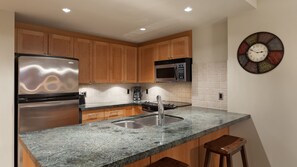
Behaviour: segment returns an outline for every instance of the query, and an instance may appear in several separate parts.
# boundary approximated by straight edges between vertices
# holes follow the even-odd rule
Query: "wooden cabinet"
[[[72,57],[73,57],[73,37],[62,35],[54,34],[50,34],[49,37],[49,55],[54,56]]]
[[[187,35],[186,37],[182,37],[171,40],[171,54],[172,58],[176,59],[178,58],[182,58],[191,57],[190,52],[190,48],[191,50],[189,43],[190,43],[189,40],[190,39]]]
[[[124,46],[122,45],[114,44],[110,44],[110,82],[113,83],[119,83],[123,82],[124,78]]]
[[[103,109],[97,109],[93,110],[85,111],[82,112],[82,123],[88,123],[98,121],[113,119],[124,117],[136,115],[145,113],[142,110],[141,106],[126,106],[124,107],[115,107]]]
[[[190,141],[172,148],[164,151],[155,155],[151,156],[151,163],[155,162],[164,157],[170,157],[174,159],[178,160],[187,164],[192,167],[198,167],[199,161],[199,150],[198,148],[199,144],[199,140],[197,139],[195,139]]]
[[[30,30],[22,29],[17,29],[17,48],[16,52],[18,53],[37,54],[45,55],[48,54],[48,34],[44,32]]]
[[[110,80],[110,64],[109,43],[96,41],[94,42],[93,55],[93,59],[92,63],[93,67],[93,79],[95,83],[108,83]]]
[[[172,59],[171,51],[171,47],[170,43],[171,45],[170,41],[165,41],[163,42],[157,43],[157,59],[160,60],[167,60]]]
[[[156,49],[156,45],[147,45],[149,46],[144,46],[139,48],[139,60],[138,65],[139,63],[138,70],[138,79],[139,83],[151,83],[155,82],[154,61],[155,61]]]
[[[143,159],[130,164],[123,166],[126,167],[148,167],[146,166],[150,165],[150,157]]]
[[[79,59],[79,83],[83,84],[87,84],[92,82],[91,76],[92,70],[91,64],[92,52],[92,41],[90,40],[78,38],[76,38],[74,42],[74,57],[78,59]]]
[[[125,46],[124,59],[124,82],[127,83],[137,83],[137,70],[138,72],[137,65],[137,48],[135,47]]]
[[[87,123],[99,121],[105,120],[105,111],[107,110],[103,109],[99,109],[95,110],[85,111],[82,113],[82,123]]]
[[[206,135],[199,138],[200,142],[199,147],[199,167],[203,167],[204,165],[205,153],[206,151],[204,147],[204,144],[208,142],[216,139],[224,135],[228,135],[229,133],[229,128],[225,128]],[[219,167],[219,155],[213,154],[212,154],[212,159],[211,157],[210,166],[208,167]],[[223,165],[226,166],[226,165],[227,164]]]

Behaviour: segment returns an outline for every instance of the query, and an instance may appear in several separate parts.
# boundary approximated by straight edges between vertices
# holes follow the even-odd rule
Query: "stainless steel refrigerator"
[[[73,58],[55,57],[38,55],[18,54],[16,56],[16,77],[17,96],[18,132],[20,133],[39,130],[70,125],[79,124],[79,108],[78,89],[79,85],[78,80],[78,76],[79,72],[78,67],[78,60]]]

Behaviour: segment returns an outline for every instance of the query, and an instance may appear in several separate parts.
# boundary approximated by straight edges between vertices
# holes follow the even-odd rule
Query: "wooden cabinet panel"
[[[149,46],[140,47],[139,52],[140,50],[139,59],[139,67],[138,69],[139,73],[138,75],[139,83],[151,83],[155,82],[154,62],[155,61],[156,49],[155,45],[147,45]]]
[[[43,32],[37,31],[28,30],[24,29],[18,29],[17,32],[17,53],[37,54],[45,55],[48,54],[48,34]]]
[[[187,164],[191,167],[198,167],[199,161],[199,150],[198,148],[199,144],[199,140],[197,139],[193,139],[195,140],[192,140],[183,144],[179,145],[175,147],[164,151],[155,155],[151,156],[151,163],[155,162],[164,157],[170,157],[174,159],[178,160]]]
[[[229,133],[229,128],[226,128],[219,130],[204,136],[200,137],[199,152],[199,167],[203,167],[204,165],[205,153],[206,151],[204,147],[204,144],[208,142],[216,139],[224,135],[228,135]],[[210,166],[208,167],[219,167],[219,155],[215,154],[211,154],[212,158],[211,157]],[[226,167],[226,164],[225,165]]]
[[[171,40],[171,55],[174,59],[181,58],[191,57],[190,54],[189,38],[190,39],[187,35],[186,37],[182,37]]]
[[[110,68],[109,43],[96,41],[94,42],[93,61],[93,79],[95,83],[108,83],[110,80]]]
[[[165,42],[161,42],[157,44],[157,59],[160,60],[165,60],[172,59],[171,54],[171,49],[170,45],[171,47],[170,43],[171,45],[170,41],[163,41]]]
[[[150,165],[150,157],[143,159],[130,164],[123,166],[126,167],[148,167],[146,166]]]
[[[137,65],[137,48],[135,47],[126,46],[125,49],[124,70],[124,82],[127,83],[137,83],[137,70],[138,72]]]
[[[129,108],[127,108],[126,113],[127,118],[129,116],[139,115],[140,114],[144,114],[143,110],[142,112],[142,107],[140,106],[133,106]]]
[[[124,47],[123,45],[111,44],[110,47],[110,82],[113,83],[119,83],[123,82],[124,78]]]
[[[50,34],[49,39],[49,55],[54,56],[72,57],[73,57],[73,37],[62,35],[54,34]]]
[[[96,110],[84,111],[82,114],[82,123],[88,123],[98,121],[105,120],[105,111],[107,110],[103,109],[100,109]]]
[[[125,107],[120,107],[118,108],[114,108],[108,109],[105,113],[105,117],[107,120],[112,119],[114,119],[124,117],[126,116],[126,111],[127,111]]]
[[[74,42],[74,57],[78,59],[79,59],[79,83],[85,84],[93,82],[92,81],[91,76],[92,69],[91,71],[91,66],[92,48],[92,42],[91,40],[76,38]]]

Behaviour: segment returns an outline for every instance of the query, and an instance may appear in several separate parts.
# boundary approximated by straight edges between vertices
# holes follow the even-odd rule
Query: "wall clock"
[[[260,74],[268,72],[272,70],[280,64],[284,54],[284,47],[282,41],[275,35],[271,33],[267,32],[258,32],[249,36],[243,40],[238,49],[237,55],[238,61],[242,68],[251,73],[256,74]]]

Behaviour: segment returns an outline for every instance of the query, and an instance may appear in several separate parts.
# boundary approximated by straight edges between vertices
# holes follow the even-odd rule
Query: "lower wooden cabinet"
[[[82,114],[82,124],[87,123],[105,120],[121,118],[122,117],[126,117],[135,115],[142,114],[144,113],[141,108],[141,106],[127,106],[123,107],[117,107],[105,109],[100,109],[87,111],[83,111]]]
[[[150,158],[150,164],[157,161],[162,158],[165,157],[170,157],[177,160],[181,161],[187,164],[191,167],[203,167],[204,165],[205,151],[204,145],[205,143],[216,139],[222,136],[222,135],[226,135],[229,134],[229,128],[225,128],[195,139],[194,139],[185,143],[169,149],[159,153],[151,156],[151,157],[146,158],[127,165],[124,167],[145,167],[148,165],[147,163]],[[208,167],[219,167],[219,157],[217,156],[212,154],[211,165]]]

